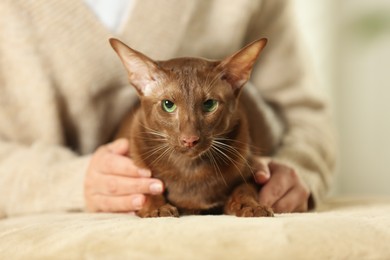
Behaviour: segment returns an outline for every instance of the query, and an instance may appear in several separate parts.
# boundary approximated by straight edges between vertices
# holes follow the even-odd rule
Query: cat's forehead
[[[159,61],[158,64],[161,68],[170,73],[178,77],[205,77],[214,71],[218,63],[217,61],[213,61],[200,58],[176,58],[171,60],[163,61]]]
[[[181,100],[186,100],[189,104],[197,98],[202,98],[216,91],[222,94],[223,91],[218,87],[218,81],[219,75],[218,61],[214,61],[198,58],[178,58],[159,62],[158,63],[159,68],[163,70],[166,76],[161,83],[162,88],[156,89],[155,93],[157,98],[164,97],[181,97]]]
[[[205,90],[200,87],[209,83],[211,83],[217,74],[216,68],[219,63],[220,62],[212,61],[200,58],[177,58],[157,63],[167,74],[168,84],[172,86],[172,91],[191,92],[195,91],[202,94]]]

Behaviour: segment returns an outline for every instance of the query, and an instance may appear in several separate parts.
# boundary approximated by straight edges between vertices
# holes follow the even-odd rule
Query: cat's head
[[[212,145],[215,140],[222,137],[233,130],[240,120],[237,111],[240,92],[250,76],[253,65],[267,41],[263,39],[253,42],[234,54],[220,61],[214,61],[198,58],[178,58],[165,61],[155,61],[141,53],[132,49],[117,39],[110,39],[110,43],[119,56],[128,73],[129,82],[136,88],[141,101],[141,108],[145,118],[144,123],[145,131],[156,136],[156,142],[164,141],[167,149],[193,157],[199,156],[207,151]]]

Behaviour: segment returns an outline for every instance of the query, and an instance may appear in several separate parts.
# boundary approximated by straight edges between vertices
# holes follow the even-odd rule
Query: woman
[[[274,133],[269,139],[275,148],[270,163],[265,158],[258,158],[267,167],[256,172],[256,181],[263,185],[259,198],[263,204],[273,207],[276,212],[307,211],[324,196],[334,165],[334,142],[326,103],[322,97],[314,93],[316,88],[305,60],[302,46],[293,23],[289,1],[264,1],[242,0],[226,3],[218,1],[156,1],[148,0],[127,2],[118,26],[109,30],[99,19],[99,12],[95,13],[85,1],[77,0],[45,1],[5,0],[0,3],[0,187],[0,215],[9,216],[41,212],[82,210],[118,212],[132,212],[142,207],[146,194],[157,194],[163,192],[163,185],[160,180],[150,178],[152,173],[146,169],[138,169],[129,158],[124,156],[128,151],[128,144],[122,139],[104,146],[112,137],[123,115],[136,101],[136,95],[129,86],[123,69],[107,41],[110,36],[115,36],[154,59],[166,59],[179,56],[200,56],[212,59],[218,59],[227,56],[253,40],[263,37],[268,38],[269,43],[253,72],[248,96],[252,101],[253,118],[265,118]],[[252,136],[261,134],[253,123]]]

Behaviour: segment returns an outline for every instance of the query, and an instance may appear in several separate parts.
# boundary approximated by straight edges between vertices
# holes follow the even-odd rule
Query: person
[[[253,71],[247,94],[250,106],[251,131],[256,146],[256,136],[261,135],[261,129],[256,123],[259,118],[264,119],[272,130],[269,140],[274,148],[270,158],[257,158],[266,168],[256,170],[256,181],[263,186],[258,197],[261,202],[274,208],[275,212],[302,212],[312,208],[321,201],[329,185],[335,161],[334,140],[328,103],[321,94],[316,92],[316,85],[306,58],[305,50],[294,23],[290,1],[278,0],[206,1],[154,0],[132,1],[131,9],[123,14],[120,25],[111,30],[104,25],[86,1],[76,0],[44,1],[2,0],[0,7],[0,216],[5,217],[46,212],[66,212],[79,211],[131,213],[141,208],[147,194],[160,194],[165,190],[162,181],[152,178],[153,173],[146,169],[139,169],[127,155],[129,147],[127,141],[122,139],[111,142],[121,119],[137,100],[133,88],[128,85],[125,71],[108,43],[108,37],[115,36],[154,59],[161,60],[181,56],[199,56],[211,59],[220,59],[236,51],[253,40],[264,37],[268,38],[268,44]]]

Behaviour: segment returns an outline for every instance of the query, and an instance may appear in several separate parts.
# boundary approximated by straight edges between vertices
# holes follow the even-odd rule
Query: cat
[[[273,216],[273,210],[258,203],[258,186],[254,183],[253,170],[255,163],[251,146],[247,116],[240,98],[241,91],[250,76],[252,68],[260,53],[267,43],[265,38],[253,42],[234,54],[220,61],[214,61],[201,58],[176,58],[164,61],[155,61],[143,54],[129,47],[118,39],[110,38],[110,43],[122,62],[128,74],[129,81],[138,93],[140,103],[127,115],[117,136],[127,138],[130,143],[130,156],[138,166],[150,169],[154,177],[163,180],[166,191],[164,195],[148,196],[144,207],[135,213],[141,217],[161,217],[216,212],[243,217]]]

